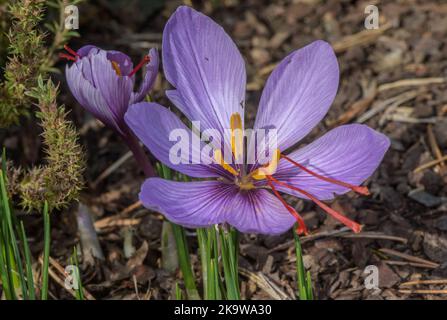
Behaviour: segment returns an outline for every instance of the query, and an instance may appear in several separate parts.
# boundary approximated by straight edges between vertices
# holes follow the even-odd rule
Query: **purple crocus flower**
[[[333,199],[336,194],[343,194],[351,190],[368,195],[368,189],[359,185],[371,175],[380,163],[389,145],[389,139],[384,135],[364,125],[354,124],[341,126],[330,131],[309,145],[285,155],[285,152],[311,131],[326,114],[337,92],[339,77],[339,70],[336,57],[330,45],[323,41],[317,41],[288,55],[275,69],[270,76],[262,93],[254,128],[275,128],[277,132],[277,148],[267,164],[235,164],[226,162],[221,158],[225,148],[219,149],[214,146],[213,157],[218,163],[209,164],[208,158],[198,164],[172,163],[169,159],[170,148],[176,143],[169,140],[169,133],[176,129],[188,130],[187,126],[171,111],[155,103],[138,103],[131,106],[125,116],[126,123],[159,160],[173,169],[200,180],[191,182],[170,181],[159,178],[148,178],[142,186],[139,198],[146,207],[160,212],[173,222],[189,227],[205,227],[226,222],[242,232],[273,234],[283,233],[298,221],[298,233],[307,233],[302,217],[281,197],[280,191],[304,199],[309,199],[357,233],[362,227],[320,201]],[[167,96],[190,121],[200,121],[202,130],[213,128],[225,135],[224,130],[243,129],[246,76],[244,62],[236,46],[224,30],[209,18],[183,5],[170,17],[163,34],[163,61],[166,78],[176,88],[167,92]],[[232,139],[231,151],[235,157],[236,149]],[[249,145],[245,153],[255,152]]]
[[[158,72],[159,62],[158,54],[156,49],[151,49],[141,62],[134,68],[130,57],[121,52],[112,50],[104,50],[92,45],[86,45],[76,52],[67,46],[65,48],[69,54],[64,53],[59,55],[63,58],[74,61],[72,65],[66,67],[66,77],[69,88],[76,99],[81,105],[107,126],[117,131],[124,139],[131,149],[147,175],[153,176],[153,170],[148,162],[135,137],[124,121],[124,116],[130,104],[141,102],[153,86]],[[134,93],[135,73],[144,66],[146,64],[146,70],[141,84],[138,90]]]

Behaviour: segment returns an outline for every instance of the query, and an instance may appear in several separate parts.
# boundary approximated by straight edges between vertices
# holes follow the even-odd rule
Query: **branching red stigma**
[[[296,191],[302,194],[310,199],[322,209],[333,217],[338,220],[351,229],[356,233],[359,233],[363,227],[361,225],[355,222],[344,216],[324,203],[308,192],[299,188],[287,184],[287,183],[280,181],[275,178],[271,176],[267,176],[269,186],[270,186],[277,197],[280,198],[277,194],[277,190],[272,187],[273,186],[272,182],[283,186]],[[282,198],[279,200],[284,203]]]
[[[296,220],[298,224],[296,231],[297,234],[300,235],[302,234],[307,235],[309,234],[308,230],[306,226],[303,218],[283,199],[269,178],[271,176],[267,176],[267,183],[270,187],[275,195],[289,212],[290,213],[291,213]]]
[[[59,57],[65,59],[73,61],[77,61],[77,60],[80,56],[77,52],[72,49],[67,45],[64,45],[64,49],[70,54],[64,53],[59,53]]]

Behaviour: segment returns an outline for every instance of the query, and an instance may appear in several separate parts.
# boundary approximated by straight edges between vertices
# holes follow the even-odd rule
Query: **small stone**
[[[437,219],[435,223],[435,227],[443,231],[447,231],[447,216],[443,215]]]
[[[431,170],[426,170],[428,171],[425,171],[421,180],[420,181],[423,186],[428,193],[435,194],[439,192],[442,188],[444,184],[444,182],[441,176]]]
[[[424,190],[419,189],[415,189],[411,191],[410,191],[408,195],[411,199],[427,207],[435,207],[441,204],[442,203],[442,199],[433,195],[429,193]]]
[[[423,246],[425,254],[431,259],[437,262],[443,262],[447,261],[447,237],[444,235],[436,233],[425,233],[424,236]]]
[[[400,277],[386,264],[382,262],[378,267],[379,271],[379,288],[390,288],[400,281]]]

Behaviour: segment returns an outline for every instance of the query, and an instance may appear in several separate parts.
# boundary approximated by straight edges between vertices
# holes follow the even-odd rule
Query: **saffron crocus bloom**
[[[173,222],[190,227],[205,227],[226,222],[242,232],[276,234],[284,232],[298,222],[297,233],[307,233],[302,217],[282,198],[280,192],[311,200],[328,213],[356,232],[360,232],[361,226],[345,217],[322,202],[351,190],[368,195],[368,189],[359,185],[371,175],[380,163],[389,145],[389,138],[367,126],[356,124],[341,126],[330,131],[309,145],[285,155],[284,151],[289,149],[310,132],[325,115],[335,96],[338,87],[339,71],[336,57],[330,45],[322,41],[317,41],[290,54],[279,64],[270,76],[262,93],[254,128],[275,128],[277,132],[277,148],[267,164],[232,164],[222,160],[223,149],[214,149],[211,157],[218,162],[210,165],[208,159],[199,164],[173,164],[169,159],[169,151],[175,143],[169,140],[169,134],[175,129],[188,129],[176,115],[169,110],[155,103],[140,103],[131,106],[125,117],[127,123],[134,132],[159,160],[173,169],[195,178],[207,178],[201,181],[183,182],[170,181],[158,178],[147,179],[141,188],[140,199],[146,207],[160,212]],[[246,78],[244,62],[235,45],[224,30],[207,17],[187,7],[180,7],[169,20],[163,34],[163,59],[165,76],[176,89],[167,92],[168,97],[190,121],[200,121],[201,129],[215,128],[224,134],[224,129],[244,129],[244,101]],[[236,139],[231,139],[231,150],[236,158]],[[253,148],[248,147],[245,154],[252,152]]]
[[[69,54],[60,54],[62,58],[74,61],[72,65],[66,67],[66,76],[68,85],[73,95],[81,105],[106,125],[117,131],[124,139],[134,153],[147,175],[153,175],[153,171],[145,157],[134,136],[124,121],[124,115],[130,104],[141,102],[153,86],[158,72],[159,60],[156,49],[151,49],[141,62],[134,68],[130,57],[121,52],[112,50],[106,51],[92,45],[88,45],[83,47],[76,52],[65,45],[65,48]],[[134,93],[135,73],[146,64],[146,70],[141,84],[138,90]]]

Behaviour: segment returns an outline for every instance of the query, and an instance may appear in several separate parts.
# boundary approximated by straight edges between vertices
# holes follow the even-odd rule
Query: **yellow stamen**
[[[226,170],[235,176],[238,176],[238,172],[232,167],[224,161],[221,150],[215,150],[214,153],[214,158],[216,162],[220,165]]]
[[[273,156],[272,160],[268,164],[253,171],[251,175],[253,179],[259,180],[263,180],[264,179],[269,175],[273,175],[276,171],[280,158],[281,154],[279,149],[276,149],[273,155]]]
[[[240,114],[236,112],[232,114],[230,119],[231,137],[231,144],[232,152],[236,160],[240,161],[243,154],[243,141],[242,124],[242,120]]]
[[[121,71],[117,62],[113,61],[111,61],[112,67],[115,71],[118,76],[122,76],[122,75]]]
[[[238,179],[237,184],[241,190],[251,190],[256,188],[253,183],[251,178],[248,176],[244,176],[239,180]]]

